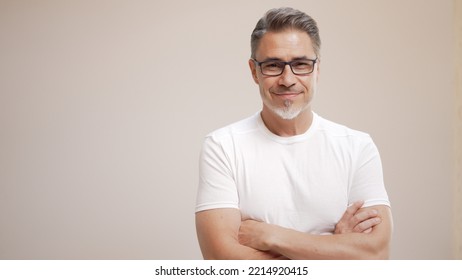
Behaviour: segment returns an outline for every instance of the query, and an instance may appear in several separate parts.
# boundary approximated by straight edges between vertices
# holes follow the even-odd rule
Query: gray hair
[[[259,45],[259,43],[264,34],[268,32],[276,32],[283,31],[287,29],[295,29],[306,32],[312,41],[315,53],[319,58],[320,54],[321,41],[318,28],[315,20],[303,12],[292,8],[285,7],[283,8],[272,9],[266,12],[264,16],[258,21],[251,35],[251,57],[255,59],[256,51]]]

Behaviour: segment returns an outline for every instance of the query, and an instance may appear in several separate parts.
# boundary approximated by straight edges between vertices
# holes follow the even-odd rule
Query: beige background
[[[455,133],[454,144],[455,153],[454,162],[455,171],[454,176],[454,195],[453,199],[454,219],[453,225],[455,229],[454,232],[454,256],[459,259],[462,259],[462,180],[462,0],[458,0],[454,2],[455,28],[456,47],[455,58],[456,78],[455,85],[456,83],[454,114]]]
[[[252,82],[247,66],[249,54],[249,36],[258,18],[270,7],[292,6],[308,13],[318,21],[323,42],[320,86],[314,109],[324,117],[370,133],[381,151],[387,188],[392,202],[395,225],[392,248],[392,259],[443,259],[462,258],[460,204],[461,200],[462,138],[461,55],[462,51],[461,4],[451,0],[331,1],[217,1],[209,0],[187,1],[10,1],[0,0],[0,259],[201,259],[194,228],[194,203],[197,184],[197,158],[203,137],[207,132],[255,113],[261,106],[256,86]]]

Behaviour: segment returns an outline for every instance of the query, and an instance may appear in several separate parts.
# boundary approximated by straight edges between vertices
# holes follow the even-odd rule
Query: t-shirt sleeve
[[[239,208],[238,203],[238,196],[229,156],[226,153],[223,144],[218,141],[211,136],[207,136],[203,144],[200,156],[199,169],[199,183],[195,211],[197,212],[211,209],[222,208]]]
[[[378,205],[385,205],[390,206],[389,199],[384,184],[382,166],[380,155],[378,149],[370,137],[365,137],[365,140],[359,148],[357,160],[356,164],[354,166],[353,177],[349,195],[349,204],[356,202],[355,201],[361,200],[365,201],[363,207]]]

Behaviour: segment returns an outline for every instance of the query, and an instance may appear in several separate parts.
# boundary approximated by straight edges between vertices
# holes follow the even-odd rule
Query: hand
[[[260,251],[266,252],[265,253],[272,256],[272,259],[281,260],[288,260],[287,257],[276,252],[270,251],[269,244],[268,242],[271,242],[271,238],[274,238],[275,232],[282,228],[277,226],[253,220],[243,220],[241,224],[238,235],[238,239],[240,244]]]
[[[264,251],[269,251],[268,241],[271,237],[271,236],[274,231],[273,227],[277,227],[266,223],[253,220],[243,220],[241,224],[238,235],[238,239],[240,244],[259,250]]]
[[[381,223],[380,217],[378,217],[378,212],[374,209],[366,208],[360,209],[364,203],[363,201],[358,201],[349,206],[340,220],[336,225],[335,229],[334,234],[339,234],[355,232],[358,233],[370,233],[373,227]]]

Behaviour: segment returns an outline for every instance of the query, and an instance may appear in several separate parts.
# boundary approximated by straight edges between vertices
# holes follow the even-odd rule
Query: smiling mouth
[[[284,92],[280,93],[271,93],[274,95],[284,98],[292,98],[297,96],[302,93],[292,92]]]

